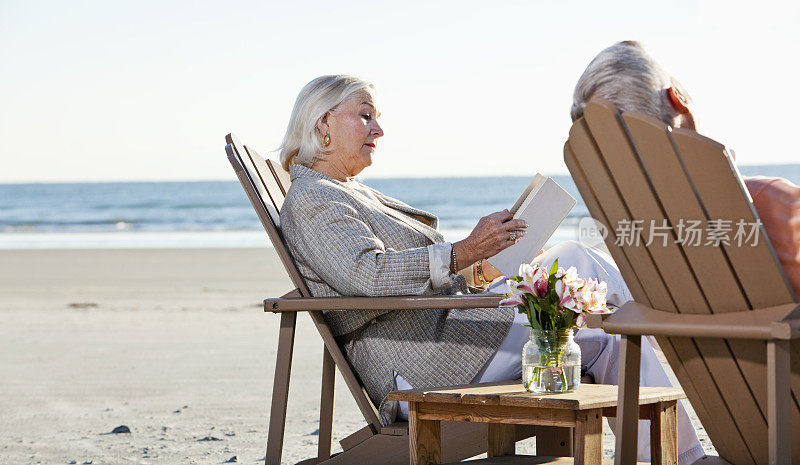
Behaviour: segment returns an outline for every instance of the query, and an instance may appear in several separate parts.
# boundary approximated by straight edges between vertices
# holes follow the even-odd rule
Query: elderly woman
[[[466,240],[447,243],[437,229],[437,217],[373,190],[353,178],[370,165],[379,139],[383,134],[371,84],[350,76],[323,76],[308,83],[297,98],[280,154],[282,164],[291,174],[292,183],[280,213],[282,230],[289,249],[313,296],[359,295],[364,296],[451,294],[470,292],[470,286],[483,287],[501,274],[483,260],[514,244],[525,232],[526,224],[516,219],[507,211],[495,212],[481,219]],[[398,403],[385,400],[388,393],[396,388],[423,387],[519,379],[521,375],[521,349],[529,334],[524,317],[511,308],[488,309],[478,308],[465,310],[371,311],[327,312],[324,316],[371,399],[379,406],[380,419],[385,425],[407,414]],[[608,283],[608,301],[619,305],[632,298],[609,256],[570,241],[556,246],[536,258],[544,264],[558,258],[562,264],[576,266],[582,276],[595,277]],[[615,383],[619,340],[598,330],[580,330],[575,338],[582,350],[583,368],[602,382]],[[667,377],[652,350],[645,344],[642,379],[669,385]]]
[[[307,84],[297,99],[281,151],[281,163],[291,172],[292,184],[281,211],[281,228],[298,267],[314,296],[360,295],[365,296],[452,294],[468,291],[466,277],[458,271],[513,244],[524,233],[525,223],[512,219],[508,211],[495,213],[481,220],[468,239],[449,245],[437,230],[438,218],[386,196],[352,179],[370,164],[379,138],[383,136],[370,83],[348,76],[323,76]],[[515,314],[509,309],[477,309],[464,310],[328,312],[324,315],[371,398],[380,405],[381,420],[385,423],[393,422],[395,404],[385,402],[386,395],[395,388],[395,374],[417,387],[469,383],[497,350],[511,326]],[[488,280],[500,275],[488,265],[482,277]],[[470,270],[466,273],[472,280],[480,278]]]

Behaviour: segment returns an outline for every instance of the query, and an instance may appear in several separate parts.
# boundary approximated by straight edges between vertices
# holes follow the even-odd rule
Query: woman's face
[[[355,176],[372,163],[372,156],[376,148],[376,140],[384,134],[377,120],[379,116],[373,98],[368,91],[360,91],[355,93],[342,103],[334,114],[328,114],[325,123],[321,124],[322,135],[328,134],[330,138],[329,150],[325,157],[348,177]]]

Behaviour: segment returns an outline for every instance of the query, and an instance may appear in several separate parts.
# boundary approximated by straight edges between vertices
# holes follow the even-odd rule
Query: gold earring
[[[330,145],[330,136],[327,134],[326,133],[323,137],[323,145],[326,147]]]

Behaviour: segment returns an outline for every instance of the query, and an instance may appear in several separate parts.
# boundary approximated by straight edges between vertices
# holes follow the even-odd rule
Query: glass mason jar
[[[546,331],[532,330],[530,340],[524,345],[522,355],[522,381],[525,388],[528,392],[543,393],[561,393],[575,390],[580,385],[581,357],[580,348],[573,338],[573,330],[569,329],[557,331]]]

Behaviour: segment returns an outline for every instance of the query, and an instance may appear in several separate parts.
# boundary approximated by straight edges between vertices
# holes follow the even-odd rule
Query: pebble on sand
[[[73,302],[67,304],[67,307],[73,309],[77,309],[98,308],[99,304],[94,302]]]
[[[124,425],[120,425],[112,430],[110,434],[117,434],[126,433],[130,434],[132,432],[131,431],[128,426]]]
[[[238,460],[237,456],[233,456],[226,461],[223,463],[237,463],[238,461]]]

